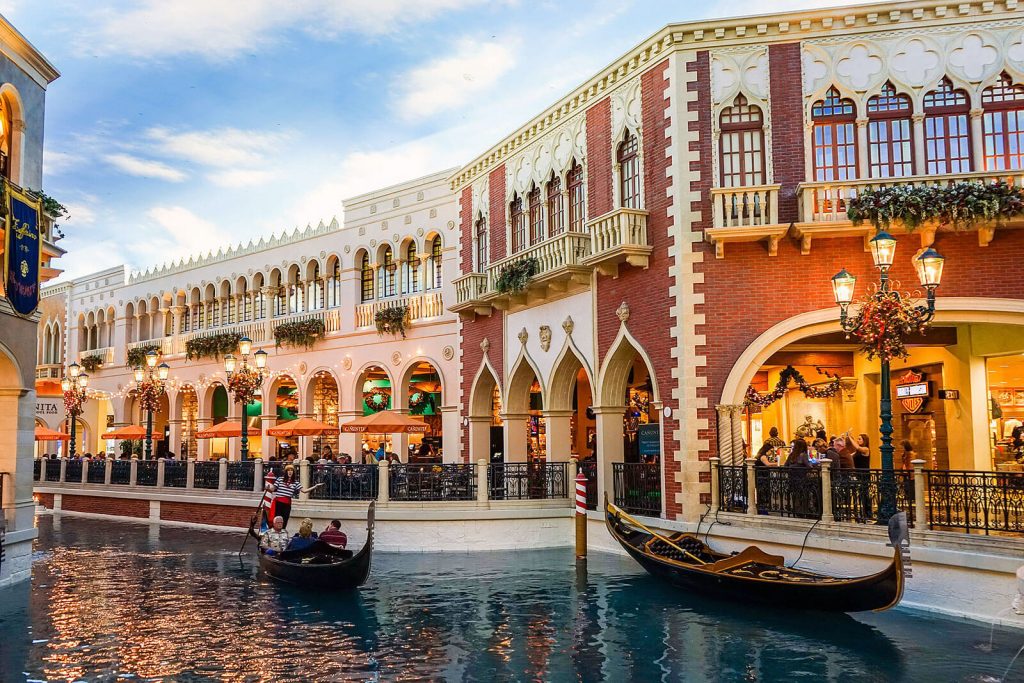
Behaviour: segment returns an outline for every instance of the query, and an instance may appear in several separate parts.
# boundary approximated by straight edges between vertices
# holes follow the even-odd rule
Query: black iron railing
[[[495,463],[488,465],[488,486],[490,500],[516,500],[566,498],[568,494],[567,484],[568,470],[568,462],[536,462],[534,463]]]
[[[418,501],[435,500],[444,501],[475,500],[477,495],[475,464],[395,464],[390,469],[390,497],[394,500],[413,500]]]
[[[596,459],[579,460],[578,467],[578,471],[584,474],[586,478],[586,509],[591,510],[596,510],[598,505],[597,463]],[[571,482],[570,485],[575,492],[575,482]],[[575,493],[573,493],[573,498],[575,501]]]
[[[660,465],[628,463],[613,463],[613,488],[615,505],[630,513],[651,516],[661,516],[661,474]]]
[[[216,461],[196,461],[194,464],[194,474],[193,487],[199,489],[217,489],[219,486],[219,470],[220,464]]]
[[[130,484],[131,460],[115,460],[111,462],[112,467],[111,480],[111,484],[118,485],[126,485]]]
[[[309,475],[311,487],[321,483],[323,485],[310,491],[309,498],[319,500],[371,500],[378,497],[379,465],[345,464],[329,464],[311,465]]]
[[[164,462],[164,486],[168,487],[185,488],[187,483],[187,462],[178,460]]]
[[[929,526],[934,529],[963,529],[966,533],[977,532],[1024,532],[1024,473],[999,473],[964,471],[926,471],[926,504]]]
[[[156,486],[158,473],[158,461],[154,460],[137,460],[136,486]]]
[[[45,469],[44,473],[46,482],[56,482],[60,480],[61,461],[57,459],[50,459],[45,461]]]
[[[236,491],[253,491],[254,487],[255,469],[255,462],[251,460],[245,460],[247,461],[227,462],[226,487],[227,490]]]
[[[43,461],[40,459],[35,459],[33,465],[33,480],[36,481],[40,480],[41,475],[42,471],[42,467]]]
[[[735,466],[724,465],[719,468],[719,492],[720,510],[728,512],[747,512],[747,476],[746,467],[742,465]]]
[[[82,472],[82,460],[75,459],[67,461],[65,471],[65,482],[70,482],[74,483],[81,482]]]
[[[87,483],[94,484],[101,484],[105,483],[106,467],[106,460],[94,460],[89,463],[87,474]]]
[[[831,472],[833,513],[835,521],[846,522],[873,523],[877,518],[885,480],[883,471],[876,469],[833,469]],[[891,473],[893,492],[895,496],[897,510],[907,512],[909,526],[913,526],[914,518],[914,477],[912,471],[896,470]]]
[[[820,471],[816,468],[796,467],[758,468],[755,472],[756,506],[759,514],[774,515],[812,519],[820,519],[822,510],[822,489]]]

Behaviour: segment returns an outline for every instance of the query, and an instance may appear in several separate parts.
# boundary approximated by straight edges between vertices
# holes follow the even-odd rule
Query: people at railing
[[[853,456],[854,463],[854,467],[858,469],[866,469],[870,468],[870,441],[867,433],[861,433],[856,438],[854,445],[856,451]]]

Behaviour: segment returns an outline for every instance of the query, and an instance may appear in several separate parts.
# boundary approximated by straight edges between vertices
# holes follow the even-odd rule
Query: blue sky
[[[0,0],[0,10],[63,74],[48,90],[43,188],[71,208],[61,265],[71,277],[123,263],[137,270],[275,232],[342,217],[341,199],[468,161],[667,22],[751,13],[752,4],[736,1],[561,0],[557,2],[449,0]],[[757,12],[844,3],[801,0],[764,0]]]

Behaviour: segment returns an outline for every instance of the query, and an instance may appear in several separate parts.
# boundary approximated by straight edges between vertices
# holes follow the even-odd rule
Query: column
[[[377,502],[381,505],[386,505],[389,501],[389,491],[390,487],[389,478],[389,463],[385,460],[378,462],[378,495]]]
[[[233,400],[234,399],[228,391],[228,415],[227,420],[238,424],[242,418],[241,411],[241,405]],[[228,446],[227,455],[229,460],[233,462],[241,460],[240,449],[241,449],[240,438],[233,438],[228,440]]]
[[[595,426],[597,447],[597,485],[599,509],[603,509],[603,494],[607,494],[610,500],[614,495],[613,468],[613,462],[621,461],[623,444],[623,422],[624,406],[593,406],[596,420]]]
[[[912,115],[912,136],[914,148],[913,171],[914,175],[925,175],[927,172],[927,163],[925,141],[925,130],[924,121],[925,117],[923,113],[916,113]]]
[[[733,462],[732,425],[732,419],[731,406],[723,404],[715,405],[717,416],[717,431],[719,443],[719,453],[722,463],[730,466]]]
[[[749,458],[744,461],[747,475],[747,515],[757,515],[755,468],[756,459]]]
[[[443,461],[447,463],[461,462],[461,435],[459,405],[441,406],[442,437]],[[489,453],[486,448],[476,458],[486,458],[489,462]]]
[[[528,457],[527,436],[529,414],[501,414],[504,425],[504,463],[527,462]]]
[[[984,110],[980,108],[974,108],[969,111],[971,131],[971,147],[972,171],[979,172],[985,170],[984,147],[984,127],[983,120]]]
[[[168,450],[173,453],[180,456],[181,444],[181,436],[183,420],[179,419],[172,419],[168,420],[169,432],[169,437]]]
[[[720,478],[721,474],[719,469],[721,461],[720,457],[711,457],[709,460],[711,477],[710,482],[711,489],[710,493],[711,501],[711,508],[709,512],[714,515],[721,508],[720,494]]]
[[[821,522],[830,523],[835,521],[833,510],[831,474],[831,467],[832,463],[831,459],[823,458],[820,462],[821,468],[820,472],[821,476],[822,498],[822,511]]]
[[[925,477],[924,469],[926,462],[923,460],[917,459],[910,462],[913,468],[914,492],[914,525],[916,531],[928,530],[928,512],[926,508],[925,499],[926,475]]]
[[[261,432],[262,454],[264,460],[277,460],[276,438],[268,434],[268,430],[277,425],[277,418],[276,414],[269,414],[265,412],[261,417]],[[265,410],[268,404],[264,402],[263,405]]]
[[[197,447],[197,452],[193,455],[197,459],[203,461],[209,460],[212,448],[210,439],[196,439]],[[196,419],[196,426],[197,432],[209,428],[212,424],[212,417],[201,416]]]
[[[731,417],[732,439],[733,461],[736,465],[742,463],[747,454],[743,450],[742,419],[744,409],[744,405],[732,405],[730,408]]]
[[[362,435],[355,433],[348,433],[343,431],[339,436],[338,448],[340,452],[351,456],[353,463],[357,464],[362,463]],[[339,424],[344,424],[352,420],[362,416],[362,411],[338,411]]]
[[[552,462],[564,462],[569,461],[572,447],[571,438],[571,421],[574,411],[570,410],[546,410],[543,414],[546,423],[547,439],[547,461]]]
[[[468,418],[469,422],[468,428],[469,430],[469,461],[472,462],[482,458],[490,463],[490,431],[492,419],[490,416],[474,416]],[[446,456],[449,452],[449,448],[446,444],[445,450]]]
[[[485,503],[489,500],[488,481],[488,461],[480,458],[476,463],[476,469],[475,474],[477,478],[476,482],[477,488],[477,502]]]
[[[857,118],[855,123],[856,127],[858,164],[857,175],[858,178],[870,178],[870,173],[868,127],[868,118]]]

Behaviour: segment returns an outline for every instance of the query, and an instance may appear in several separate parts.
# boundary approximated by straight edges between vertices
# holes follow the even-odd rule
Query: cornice
[[[0,14],[0,45],[7,54],[37,83],[44,89],[60,76],[59,72],[4,16]]]
[[[667,55],[680,50],[696,50],[772,42],[794,42],[807,39],[909,28],[971,23],[1009,17],[1021,18],[1018,0],[977,0],[966,2],[920,0],[904,2],[889,2],[708,20],[667,25],[634,47],[553,105],[460,169],[449,178],[450,189],[457,191],[499,164],[543,133],[599,100],[622,81],[636,76],[651,68]]]

